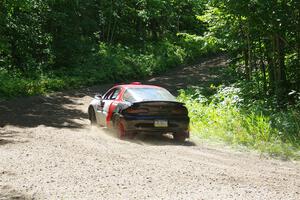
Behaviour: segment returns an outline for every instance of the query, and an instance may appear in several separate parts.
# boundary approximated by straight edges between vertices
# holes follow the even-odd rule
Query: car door
[[[106,126],[107,117],[109,112],[109,109],[114,100],[117,98],[120,93],[120,88],[114,88],[110,90],[104,95],[104,96],[101,103],[99,111],[100,121],[101,122],[99,122],[101,126]]]

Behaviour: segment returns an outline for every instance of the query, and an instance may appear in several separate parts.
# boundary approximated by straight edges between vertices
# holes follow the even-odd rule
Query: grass
[[[241,97],[241,89],[233,86],[227,87],[222,86],[217,89],[216,93],[208,98],[202,96],[200,90],[182,90],[178,98],[180,101],[185,102],[189,110],[189,114],[191,119],[191,128],[193,133],[197,136],[204,139],[215,140],[221,141],[234,146],[245,146],[248,148],[257,150],[262,153],[266,153],[273,157],[279,157],[285,159],[300,159],[300,114],[299,110],[292,108],[280,112],[274,110],[269,112],[254,104],[250,107],[244,105],[245,101]]]

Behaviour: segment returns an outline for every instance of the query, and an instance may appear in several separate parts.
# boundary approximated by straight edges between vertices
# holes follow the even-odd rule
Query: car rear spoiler
[[[157,101],[153,100],[155,101],[143,101],[135,102],[131,105],[134,106],[138,106],[142,104],[149,104],[158,105],[156,104],[160,105],[158,104],[165,105],[167,104],[171,105],[169,104],[179,105],[183,105],[185,104],[180,102],[174,101]]]

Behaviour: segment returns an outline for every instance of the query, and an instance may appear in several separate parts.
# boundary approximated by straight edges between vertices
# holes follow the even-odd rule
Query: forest
[[[112,83],[141,78],[156,74],[160,74],[174,67],[195,62],[201,57],[221,54],[226,54],[230,60],[229,67],[224,71],[231,81],[229,85],[216,83],[207,88],[194,88],[181,91],[178,99],[185,102],[189,108],[192,121],[192,129],[203,138],[213,138],[235,145],[247,146],[277,156],[300,158],[300,23],[300,1],[288,0],[126,0],[0,0],[0,99],[7,99],[22,96],[45,94],[51,92],[105,83]]]

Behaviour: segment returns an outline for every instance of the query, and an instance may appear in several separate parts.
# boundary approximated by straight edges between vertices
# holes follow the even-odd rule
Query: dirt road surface
[[[258,153],[237,151],[226,147],[210,145],[203,141],[193,138],[183,144],[178,144],[172,141],[171,137],[138,136],[135,140],[128,141],[119,139],[104,129],[90,126],[87,117],[87,106],[95,92],[102,91],[110,85],[102,86],[52,94],[47,96],[32,97],[0,102],[0,200],[9,199],[170,199],[208,199],[269,199],[300,200],[300,167],[298,162],[283,161],[262,157]],[[165,86],[175,93],[177,89],[198,84],[207,85],[213,80],[223,79],[213,72],[225,66],[225,60],[222,56],[217,58],[204,60],[198,64],[189,66],[169,72],[165,76],[153,77],[147,82]]]

